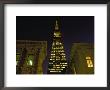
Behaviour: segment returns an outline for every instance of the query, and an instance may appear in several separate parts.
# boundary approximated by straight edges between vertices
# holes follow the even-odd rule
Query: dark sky
[[[58,20],[58,21],[62,35],[64,44],[65,51],[66,51],[67,58],[69,61],[70,50],[72,43],[79,42],[95,43],[94,42],[94,16],[62,16],[58,17],[54,16],[17,16],[16,19],[16,39],[19,40],[29,40],[44,41],[44,40],[48,41],[48,51],[49,51],[51,46],[53,34],[55,23],[56,20]]]

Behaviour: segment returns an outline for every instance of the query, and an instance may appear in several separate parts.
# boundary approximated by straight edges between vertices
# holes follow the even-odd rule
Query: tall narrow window
[[[27,65],[29,66],[33,66],[34,56],[35,55],[28,55],[27,60]]]
[[[87,58],[86,56],[87,66],[89,67],[93,67],[93,63],[91,59],[92,58],[88,56]]]
[[[16,65],[18,65],[18,63],[20,60],[21,55],[22,51],[22,48],[16,48]]]
[[[17,54],[16,57],[16,64],[17,66],[20,59],[20,54]]]

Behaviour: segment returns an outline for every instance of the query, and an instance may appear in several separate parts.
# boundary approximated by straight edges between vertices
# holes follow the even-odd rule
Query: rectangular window
[[[34,64],[34,55],[28,55],[27,60],[27,65],[29,66],[33,66]]]
[[[92,62],[91,57],[86,57],[87,65],[89,67],[93,67],[93,63]]]

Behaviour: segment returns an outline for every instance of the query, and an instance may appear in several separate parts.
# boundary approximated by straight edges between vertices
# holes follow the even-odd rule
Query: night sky
[[[61,31],[64,44],[64,47],[66,52],[67,60],[69,60],[70,50],[72,46],[72,43],[80,42],[83,43],[85,42],[90,43],[94,43],[94,16],[58,16],[60,17],[56,16],[17,16],[16,19],[16,39],[19,40],[28,40],[43,41],[47,41],[48,43],[48,54],[50,51],[52,41],[53,33],[55,26],[55,21],[58,20],[59,26]],[[44,63],[47,63],[47,61],[46,59]]]

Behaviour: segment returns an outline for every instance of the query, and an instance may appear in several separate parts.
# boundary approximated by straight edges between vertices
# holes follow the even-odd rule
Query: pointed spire
[[[56,20],[55,30],[58,30],[59,29],[58,25],[58,21]]]

